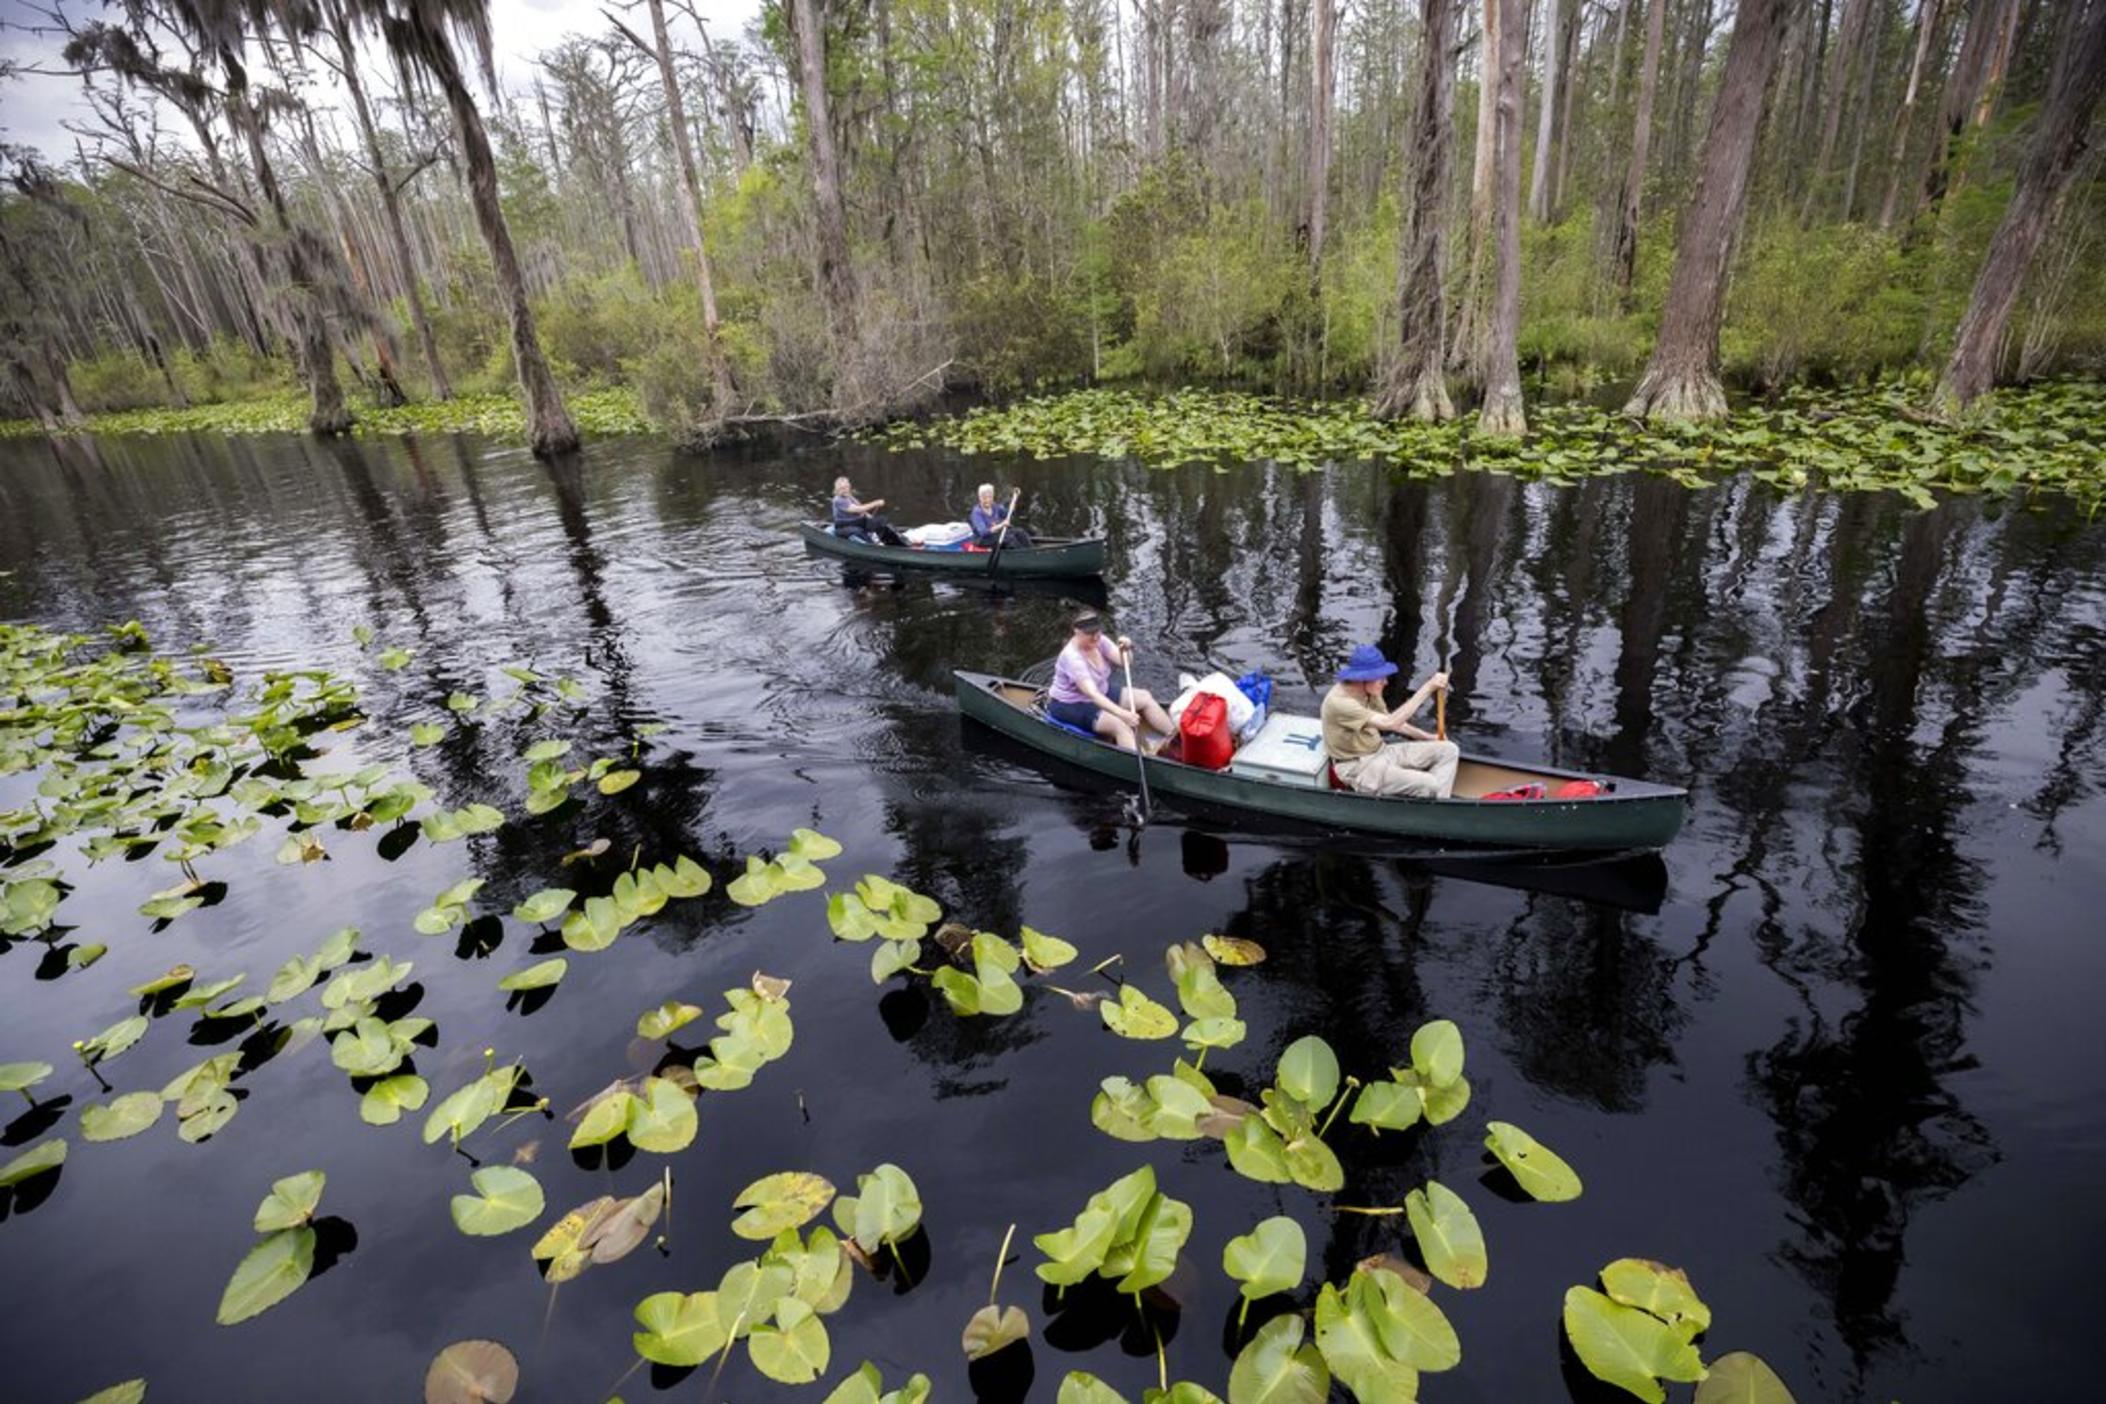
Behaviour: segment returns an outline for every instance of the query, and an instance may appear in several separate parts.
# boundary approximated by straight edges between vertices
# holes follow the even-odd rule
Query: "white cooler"
[[[1306,788],[1328,788],[1327,757],[1323,746],[1320,721],[1315,718],[1273,713],[1253,737],[1236,751],[1228,768],[1235,776]]]

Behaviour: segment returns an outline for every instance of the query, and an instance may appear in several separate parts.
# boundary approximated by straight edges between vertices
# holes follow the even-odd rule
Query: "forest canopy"
[[[874,421],[957,383],[997,392],[1102,381],[1203,384],[1294,395],[1371,394],[1380,412],[1434,419],[1477,407],[1484,432],[1520,431],[1527,399],[1637,384],[1632,411],[1675,419],[1723,413],[1724,393],[1913,376],[1928,407],[1963,410],[1996,381],[2096,370],[2106,356],[2106,189],[2092,132],[2106,64],[2106,0],[1002,0],[781,0],[734,34],[682,0],[577,9],[578,31],[499,84],[483,5],[462,0],[137,0],[114,6],[58,0],[32,22],[84,96],[70,150],[6,149],[9,185],[0,207],[0,411],[62,426],[89,411],[239,400],[303,390],[316,432],[340,432],[363,407],[510,389],[524,397],[536,449],[560,452],[578,439],[564,396],[628,385],[653,424],[700,438],[767,415]]]

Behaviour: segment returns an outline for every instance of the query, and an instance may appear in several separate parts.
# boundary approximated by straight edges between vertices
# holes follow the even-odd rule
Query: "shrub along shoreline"
[[[1723,423],[1700,425],[1642,424],[1590,403],[1535,404],[1525,439],[1478,438],[1469,418],[1441,425],[1375,419],[1364,400],[1299,401],[1191,387],[1162,393],[1099,388],[1036,396],[932,418],[904,420],[864,431],[857,437],[896,450],[943,448],[962,453],[1129,459],[1160,468],[1263,460],[1302,470],[1365,461],[1414,478],[1489,470],[1560,485],[1615,472],[1650,471],[1696,489],[1742,471],[1779,489],[1894,490],[1921,508],[1934,505],[1938,493],[2045,493],[2068,498],[2089,517],[2106,503],[2106,380],[2050,380],[1999,391],[1987,411],[1948,425],[1921,414],[1922,385],[1901,379],[1859,389],[1792,388],[1771,399],[1746,401]],[[305,433],[307,400],[290,393],[232,403],[94,414],[70,434]],[[524,409],[512,394],[481,394],[392,408],[360,407],[354,434],[475,433],[516,440],[524,437]],[[659,433],[634,389],[620,387],[573,394],[568,404],[584,432],[603,437]],[[42,433],[32,420],[0,421],[0,438]]]

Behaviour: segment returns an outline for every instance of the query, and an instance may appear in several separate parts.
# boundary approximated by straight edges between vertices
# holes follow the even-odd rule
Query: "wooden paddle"
[[[1443,742],[1447,740],[1445,724],[1445,702],[1448,689],[1444,686],[1437,690],[1436,703],[1436,739]],[[1445,663],[1441,669],[1445,674]]]
[[[1141,798],[1140,825],[1144,827],[1148,820],[1150,801],[1145,765],[1146,755],[1143,733],[1145,725],[1138,708],[1130,706],[1134,692],[1130,663],[1130,648],[1122,648],[1121,653],[1125,684],[1125,696],[1128,700],[1129,708],[1134,711],[1137,719],[1134,729]]]
[[[987,573],[990,577],[994,574],[997,561],[1006,541],[1006,535],[1020,496],[1020,487],[1013,490],[1011,501],[1003,519],[995,547],[990,552]]]

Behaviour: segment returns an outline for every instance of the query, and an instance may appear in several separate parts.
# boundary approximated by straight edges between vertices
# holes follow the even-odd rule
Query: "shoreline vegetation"
[[[855,432],[929,408],[946,382],[1001,399],[1072,385],[1204,385],[1316,400],[1365,394],[1378,418],[1473,424],[1467,442],[1531,439],[1537,416],[1553,420],[1546,458],[1575,452],[1562,402],[1630,383],[1627,414],[1660,427],[1672,458],[1690,421],[1755,434],[1795,385],[1875,385],[1897,423],[1972,423],[1994,388],[2106,368],[2106,168],[2088,141],[2106,84],[2106,5],[2012,1],[1404,0],[1392,5],[1112,5],[1097,0],[771,1],[734,37],[663,1],[598,16],[532,55],[532,90],[501,81],[487,7],[342,0],[223,13],[160,1],[106,8],[59,0],[35,67],[0,64],[0,79],[77,79],[82,116],[52,150],[0,143],[0,410],[60,433],[96,412],[231,401],[298,388],[317,436],[408,422],[511,422],[498,408],[404,409],[509,389],[535,454],[562,455],[595,429],[581,387],[633,386],[636,415],[696,446],[773,430]],[[1729,383],[1774,398],[1736,413]]]
[[[1436,424],[1380,418],[1368,399],[1300,400],[1200,388],[1149,391],[1096,387],[978,406],[960,413],[901,419],[862,430],[854,437],[895,451],[937,448],[973,455],[1088,456],[1168,468],[1257,460],[1303,471],[1362,462],[1417,478],[1487,470],[1563,486],[1591,477],[1640,470],[1700,489],[1741,471],[1779,490],[1896,491],[1920,508],[1935,506],[1938,494],[2053,494],[2070,499],[2089,518],[2106,504],[2106,380],[2054,380],[2001,390],[1990,405],[1954,422],[1921,413],[1922,385],[1898,380],[1858,389],[1790,388],[1769,399],[1744,401],[1722,422],[1649,424],[1591,402],[1537,403],[1524,437],[1488,436],[1462,420]],[[98,413],[65,433],[92,435],[299,433],[305,431],[305,397],[291,391],[242,402]],[[478,394],[394,407],[362,406],[351,431],[362,436],[462,432],[523,440],[528,418],[516,395]],[[582,432],[595,437],[666,434],[633,388],[617,387],[571,395],[571,414]],[[31,420],[0,421],[0,439],[46,432]]]

